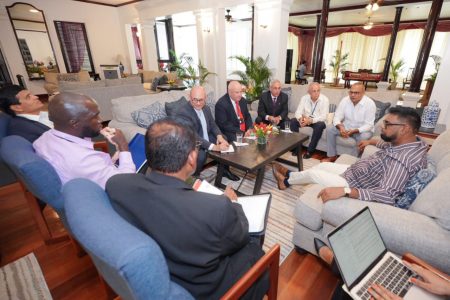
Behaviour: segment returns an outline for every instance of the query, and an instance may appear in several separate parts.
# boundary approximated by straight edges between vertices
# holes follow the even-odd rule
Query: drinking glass
[[[285,124],[285,130],[289,132],[290,132],[290,123],[288,119],[284,124]]]
[[[242,143],[243,137],[243,132],[239,131],[236,133],[236,140],[238,143]]]

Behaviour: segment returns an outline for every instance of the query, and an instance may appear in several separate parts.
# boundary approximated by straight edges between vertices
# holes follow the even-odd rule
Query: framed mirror
[[[16,38],[23,60],[25,66],[30,80],[44,79],[44,72],[59,72],[54,53],[53,47],[50,40],[44,14],[43,11],[29,4],[18,2],[6,7]]]

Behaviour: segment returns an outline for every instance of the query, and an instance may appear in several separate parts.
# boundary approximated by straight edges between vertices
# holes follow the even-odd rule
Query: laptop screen
[[[340,270],[347,287],[351,289],[360,277],[366,273],[365,271],[373,267],[374,263],[378,261],[381,257],[386,252],[386,248],[368,207],[367,207],[341,225],[328,235],[328,238]]]

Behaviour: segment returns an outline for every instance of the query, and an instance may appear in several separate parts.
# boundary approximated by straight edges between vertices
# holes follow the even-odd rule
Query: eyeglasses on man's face
[[[392,123],[388,121],[384,120],[383,123],[383,127],[386,128],[390,126],[404,126],[408,124],[404,123]]]
[[[192,98],[192,101],[195,103],[201,103],[205,101],[205,99],[201,98]]]
[[[351,91],[351,89],[348,93],[351,95],[358,95],[362,93],[359,91]]]

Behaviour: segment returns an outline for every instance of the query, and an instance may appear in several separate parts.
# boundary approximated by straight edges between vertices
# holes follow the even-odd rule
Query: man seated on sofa
[[[376,110],[376,105],[369,97],[365,96],[365,88],[362,82],[357,82],[352,85],[349,91],[349,96],[343,98],[336,109],[332,125],[327,127],[327,157],[321,161],[333,162],[337,159],[336,140],[337,136],[339,135],[344,138],[350,138],[355,140],[357,144],[361,141],[370,139],[373,135]]]
[[[320,83],[314,82],[308,85],[308,94],[303,96],[295,113],[295,119],[292,119],[290,127],[292,131],[299,132],[299,127],[311,127],[313,131],[307,150],[303,157],[305,159],[311,158],[322,135],[323,131],[326,127],[326,122],[329,111],[329,101],[327,97],[320,93]],[[293,154],[296,155],[300,149],[295,149]]]
[[[196,137],[192,129],[175,120],[161,119],[150,125],[146,133],[146,155],[151,172],[147,175],[139,174],[123,174],[114,176],[107,182],[106,189],[114,207],[120,215],[153,238],[161,248],[167,261],[172,280],[184,287],[197,299],[218,299],[264,254],[258,242],[249,238],[247,219],[240,204],[233,202],[238,198],[232,189],[227,188],[224,195],[217,195],[195,191],[184,181],[196,170],[197,152],[195,145]],[[267,275],[253,286],[244,299],[261,299],[268,287]]]
[[[50,163],[56,170],[63,184],[74,178],[87,178],[104,188],[107,180],[113,175],[121,173],[135,173],[135,167],[128,149],[128,144],[122,132],[116,128],[114,135],[108,138],[111,143],[115,144],[119,153],[119,166],[115,165],[109,154],[94,150],[92,138],[98,136],[102,127],[98,106],[94,100],[84,95],[63,92],[55,96],[49,104],[49,117],[55,128],[46,132],[33,143],[36,153]]]
[[[279,164],[273,163],[273,170],[279,189],[285,189],[292,184],[304,184],[317,183],[326,187],[318,195],[324,202],[345,196],[366,201],[373,201],[391,205],[395,205],[395,199],[404,192],[405,186],[408,180],[427,165],[426,153],[429,147],[415,136],[421,124],[420,117],[414,109],[406,107],[393,107],[385,117],[381,133],[382,141],[375,139],[360,141],[359,146],[362,151],[368,145],[374,145],[381,149],[369,157],[361,159],[352,165],[348,165],[325,162],[305,171],[293,172]]]
[[[267,124],[274,124],[278,126],[284,127],[284,122],[288,121],[288,97],[285,93],[281,92],[281,85],[280,81],[275,79],[270,84],[269,91],[265,92],[262,94],[258,104],[258,115],[256,118],[255,123],[259,124],[259,123],[263,122]]]
[[[237,81],[231,81],[228,86],[227,93],[218,100],[215,107],[215,119],[218,126],[221,131],[227,138],[228,142],[236,141],[236,133],[241,132],[247,133],[246,132],[253,127],[252,119],[249,113],[246,99],[242,97],[242,85]],[[238,181],[240,178],[231,172],[226,165],[224,172],[224,176],[234,181]]]
[[[200,144],[197,161],[197,168],[193,176],[199,175],[206,160],[207,155],[207,151],[221,151],[226,150],[230,147],[215,122],[210,109],[206,104],[206,93],[203,87],[199,86],[194,86],[190,92],[190,100],[177,109],[176,113],[176,117],[184,121],[197,135],[198,141]]]
[[[18,85],[9,85],[0,89],[0,109],[5,113],[12,117],[7,128],[7,135],[16,135],[21,136],[31,142],[33,142],[45,132],[49,130],[54,125],[49,121],[47,113],[42,111],[44,104],[40,101],[38,97],[34,95],[29,91]]]

